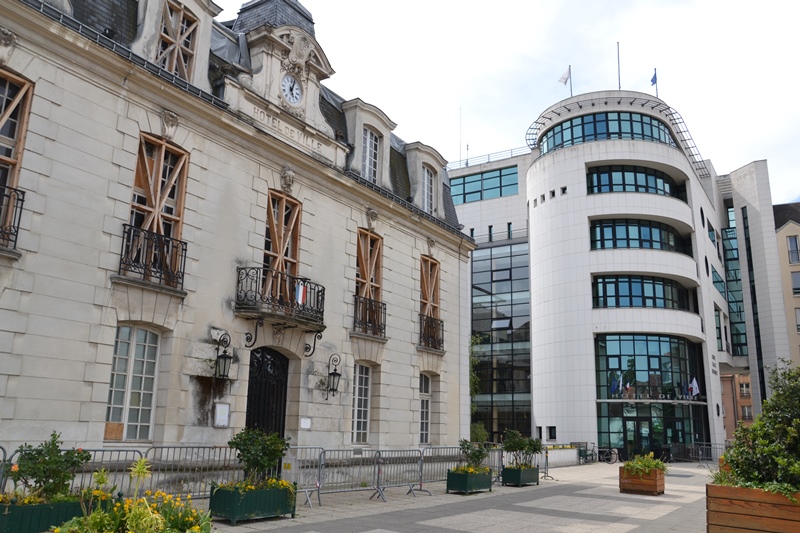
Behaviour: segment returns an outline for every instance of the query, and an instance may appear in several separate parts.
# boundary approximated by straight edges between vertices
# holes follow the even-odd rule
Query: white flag
[[[700,394],[700,391],[699,386],[696,380],[696,378],[693,378],[690,384],[689,389],[689,395],[692,397],[696,396]]]
[[[567,70],[561,77],[558,81],[563,84],[566,85],[570,78],[571,74],[571,68],[568,68]]]

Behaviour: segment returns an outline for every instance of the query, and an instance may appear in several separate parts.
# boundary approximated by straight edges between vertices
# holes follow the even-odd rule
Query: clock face
[[[302,97],[302,89],[299,81],[291,75],[284,75],[281,82],[281,87],[283,96],[290,104],[295,105],[299,103]]]

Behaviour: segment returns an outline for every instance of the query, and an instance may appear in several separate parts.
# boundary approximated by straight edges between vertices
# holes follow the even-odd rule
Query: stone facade
[[[141,0],[138,13],[141,30],[132,43],[117,35],[103,38],[103,27],[76,29],[75,19],[97,3],[113,7],[114,2],[72,2],[74,13],[60,13],[34,0],[13,0],[0,6],[2,30],[14,39],[0,51],[0,78],[28,88],[29,109],[18,108],[22,127],[5,188],[25,191],[15,244],[0,240],[0,445],[10,451],[22,442],[41,442],[55,429],[68,445],[223,444],[252,417],[267,407],[248,395],[254,350],[286,363],[285,398],[272,427],[282,427],[295,445],[348,446],[353,432],[354,364],[369,367],[367,447],[415,447],[420,445],[420,372],[431,378],[429,444],[453,444],[466,433],[469,420],[466,359],[468,336],[468,257],[474,243],[459,232],[441,155],[419,142],[408,146],[390,132],[395,125],[377,108],[357,100],[345,102],[319,84],[334,72],[314,36],[301,27],[261,25],[240,36],[211,20],[219,8],[202,0],[166,4],[197,27],[190,40],[181,34],[172,40],[195,45],[183,68],[162,53],[170,39],[158,33],[164,0]],[[382,238],[381,294],[376,300],[387,305],[382,334],[354,332],[360,227]],[[362,123],[371,127],[381,148],[377,184],[362,178]],[[269,223],[291,225],[287,216],[276,215],[281,197],[292,206],[296,235],[274,233],[272,253],[292,266],[265,262]],[[219,339],[227,332],[234,358],[228,380],[214,378]],[[422,298],[436,298],[434,344],[423,334],[420,313]],[[340,355],[341,382],[336,396],[325,390],[332,355]],[[258,269],[255,299],[244,297],[240,267]],[[434,203],[422,203],[423,165],[434,170]],[[439,266],[435,294],[423,281],[422,258]],[[226,46],[210,49],[213,40],[234,42],[248,57],[220,58]],[[405,176],[390,175],[389,157],[406,162]],[[125,342],[136,355],[122,368]],[[402,180],[411,197],[397,195],[394,189]],[[157,169],[155,153],[174,163]],[[224,73],[211,82],[208,73],[216,68]],[[281,296],[267,302],[270,288]],[[305,309],[320,313],[309,320]]]

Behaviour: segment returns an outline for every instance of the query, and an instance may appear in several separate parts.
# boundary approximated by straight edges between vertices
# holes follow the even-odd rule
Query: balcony
[[[444,325],[443,321],[432,317],[420,314],[420,333],[419,346],[439,350],[444,350]]]
[[[125,224],[123,228],[123,237],[119,270],[119,274],[139,279],[154,284],[181,290],[183,286],[187,246],[185,242]]]
[[[16,249],[17,240],[22,209],[24,201],[24,191],[10,187],[0,186],[0,247],[12,249]]]
[[[354,295],[354,318],[353,331],[355,332],[382,338],[386,337],[386,304],[378,301]]]
[[[257,267],[238,267],[237,274],[236,311],[239,315],[265,319],[271,323],[284,323],[288,321],[311,331],[319,331],[323,329],[325,296],[325,288],[304,278],[294,276],[273,269]]]

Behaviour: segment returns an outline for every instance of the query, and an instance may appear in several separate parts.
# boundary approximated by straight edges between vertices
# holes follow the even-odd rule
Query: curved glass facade
[[[684,239],[676,229],[669,225],[653,221],[632,219],[606,219],[592,221],[590,231],[591,249],[639,248],[675,251],[692,256],[691,239]]]
[[[622,165],[612,165],[608,166],[590,167],[587,173],[587,194],[594,194],[618,192],[634,192],[656,194],[677,198],[683,201],[687,201],[685,185],[678,185],[674,179],[665,173],[658,170],[640,166]]]
[[[598,446],[618,448],[624,458],[652,451],[659,457],[664,445],[676,443],[708,442],[708,425],[705,408],[705,389],[701,346],[681,337],[665,335],[627,334],[597,335],[595,342],[596,374],[597,383]]]
[[[638,307],[689,310],[689,291],[676,281],[657,277],[618,275],[611,276],[598,276],[593,278],[593,308],[619,308]]]
[[[644,140],[662,143],[673,147],[677,146],[666,124],[658,119],[638,113],[620,112],[590,114],[573,118],[557,124],[542,135],[539,142],[540,154],[568,146],[599,140],[616,139],[625,139]]]

